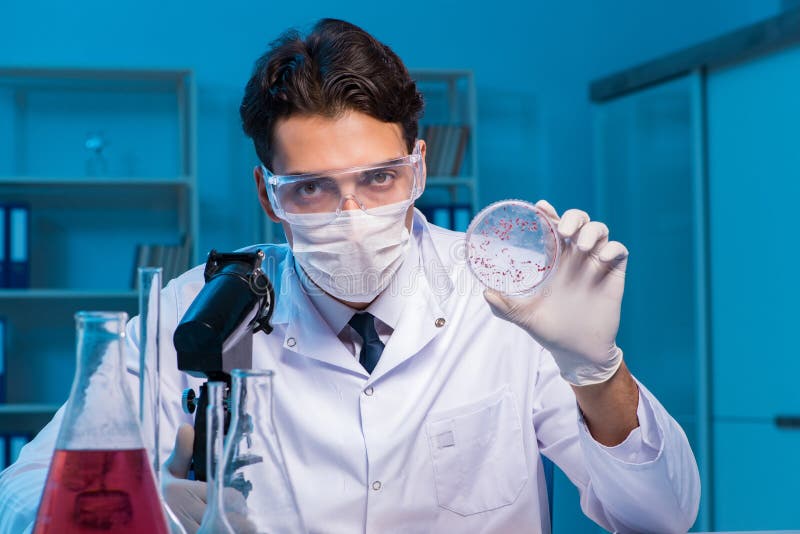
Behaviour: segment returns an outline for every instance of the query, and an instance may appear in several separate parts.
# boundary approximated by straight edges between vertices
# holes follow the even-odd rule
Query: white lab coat
[[[407,259],[397,278],[405,283],[388,288],[403,310],[374,372],[369,376],[312,305],[298,279],[290,250],[286,246],[266,245],[264,268],[276,287],[277,302],[271,335],[258,334],[254,340],[253,367],[274,369],[274,417],[292,483],[308,530],[321,533],[448,532],[465,533],[550,532],[547,497],[540,452],[554,461],[580,489],[582,511],[605,528],[622,532],[686,532],[696,517],[700,492],[698,470],[684,432],[650,393],[640,384],[639,427],[618,447],[607,448],[594,441],[581,420],[573,392],[561,377],[551,355],[520,328],[493,316],[482,295],[482,289],[465,268],[462,234],[432,226],[416,211],[413,230],[417,264]],[[170,453],[178,424],[192,421],[180,408],[181,390],[201,382],[178,371],[171,335],[186,309],[203,286],[203,269],[199,266],[169,283],[162,293],[162,397],[167,402],[161,419],[162,459]],[[18,462],[0,475],[0,532],[21,532],[32,523],[63,410],[23,451]],[[132,320],[128,336],[134,346],[129,367],[135,373],[137,332]]]

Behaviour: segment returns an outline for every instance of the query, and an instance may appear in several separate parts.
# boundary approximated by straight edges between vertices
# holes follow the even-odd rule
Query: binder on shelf
[[[436,205],[419,206],[420,211],[424,214],[429,223],[445,228],[451,228],[451,214],[449,205],[445,204],[434,204]]]
[[[163,261],[164,259],[164,253],[165,245],[157,244],[159,245],[151,245],[150,250],[151,255],[148,262],[146,266],[158,267],[162,267],[162,276],[164,283],[167,278],[167,273],[163,271],[164,265]]]
[[[434,176],[436,167],[438,164],[440,150],[439,129],[436,125],[427,125],[424,129],[423,137],[426,141],[426,167],[428,176]]]
[[[420,211],[424,214],[427,220],[434,225],[456,231],[465,232],[469,225],[472,213],[471,208],[469,204],[438,204],[434,205],[419,206]]]
[[[5,224],[6,234],[6,256],[8,263],[6,288],[28,288],[30,284],[30,272],[29,255],[30,223],[29,219],[30,209],[26,204],[7,204],[6,209],[6,220]]]
[[[460,232],[466,232],[468,228],[471,218],[471,210],[469,205],[455,205],[452,207],[453,211],[453,229]]]
[[[179,269],[176,275],[177,276],[190,269],[193,267],[192,254],[191,254],[193,245],[191,235],[185,234],[183,239],[179,259]]]
[[[428,205],[429,206],[423,206],[420,205],[416,206],[423,214],[429,223],[433,224],[433,214],[432,207]]]
[[[0,318],[0,404],[7,402],[7,376],[6,353],[6,321],[4,318]]]
[[[432,221],[434,225],[439,226],[445,228],[452,228],[452,224],[451,211],[449,206],[439,206],[433,208],[432,213]]]
[[[459,137],[454,160],[453,165],[450,171],[450,176],[458,176],[460,173],[464,158],[465,158],[466,149],[469,139],[470,127],[465,125],[460,128]]]
[[[429,177],[438,177],[459,176],[469,141],[470,125],[442,124],[443,125],[428,125],[423,128],[422,135],[427,144],[427,152],[426,156],[427,172]]]
[[[0,288],[4,288],[8,287],[8,262],[7,245],[8,241],[7,216],[7,206],[4,204],[0,204]]]
[[[430,140],[429,149],[431,152],[428,169],[428,175],[435,177],[441,176],[441,170],[443,166],[443,162],[445,157],[445,148],[447,133],[447,125],[431,125],[427,128],[430,130]]]
[[[437,176],[449,176],[454,165],[454,161],[461,127],[456,125],[447,125],[445,128],[445,142],[443,148],[443,155],[440,167],[437,172]]]
[[[163,246],[162,265],[163,268],[162,275],[164,279],[163,282],[166,282],[175,277],[175,273],[177,270],[177,263],[178,247],[172,246]]]
[[[445,165],[447,138],[448,140],[449,127],[446,125],[440,125],[436,127],[439,133],[436,144],[437,157],[435,161],[435,165],[432,170],[434,176],[438,177],[442,175],[442,169]]]
[[[170,280],[177,277],[190,268],[192,241],[190,235],[184,235],[179,244],[170,245],[156,244],[138,244],[135,252],[131,286],[134,290],[138,290],[138,267],[162,267],[162,278],[164,285]]]
[[[139,290],[138,283],[139,283],[138,268],[148,266],[150,245],[146,244],[137,244],[134,260],[134,266],[131,281],[131,288],[135,290]]]

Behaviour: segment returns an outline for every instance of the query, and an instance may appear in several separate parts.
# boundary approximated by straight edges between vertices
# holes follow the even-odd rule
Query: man
[[[543,289],[532,296],[513,298],[481,290],[464,263],[462,234],[431,226],[412,205],[425,188],[425,141],[416,139],[423,101],[398,56],[363,30],[345,22],[325,19],[305,39],[295,33],[286,34],[257,62],[242,102],[241,117],[262,164],[253,171],[259,199],[267,215],[284,226],[290,246],[264,246],[264,269],[276,285],[277,302],[271,334],[254,337],[253,367],[275,369],[274,417],[290,479],[307,528],[313,532],[550,532],[546,492],[540,452],[554,461],[580,489],[582,510],[602,527],[622,532],[684,532],[694,523],[700,499],[697,467],[684,433],[654,397],[630,375],[616,342],[628,252],[622,244],[609,240],[608,228],[575,209],[559,215],[547,202],[538,202],[556,226],[563,245],[559,265]],[[2,479],[0,499],[9,499],[22,527],[32,521],[59,423],[58,414]],[[193,436],[190,426],[179,430],[163,483],[167,500],[190,532],[197,530],[205,505],[205,485],[185,479]],[[177,406],[181,389],[199,383],[177,371],[170,335],[162,335],[162,359],[170,363],[162,375],[163,397],[172,400],[162,415],[162,435],[173,435],[180,422],[192,422]],[[172,281],[162,293],[163,332],[170,334],[203,284],[201,266]],[[129,338],[135,343],[138,335],[133,321]]]

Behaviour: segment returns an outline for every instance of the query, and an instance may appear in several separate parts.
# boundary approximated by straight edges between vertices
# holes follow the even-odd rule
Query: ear
[[[269,200],[266,188],[266,184],[263,172],[261,166],[258,165],[254,167],[253,174],[255,182],[257,188],[258,198],[263,210],[271,220],[277,223],[281,222],[281,219],[277,217],[273,209]]]

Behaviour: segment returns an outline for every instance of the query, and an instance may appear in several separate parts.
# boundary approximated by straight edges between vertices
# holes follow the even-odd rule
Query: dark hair
[[[246,86],[240,109],[240,114],[245,134],[252,139],[259,159],[269,167],[271,163],[274,126],[278,120],[296,114],[313,114],[334,118],[348,111],[359,111],[381,121],[401,124],[409,154],[413,149],[423,108],[423,98],[399,57],[388,47],[357,26],[341,20],[321,19],[304,40],[297,30],[289,30],[271,44],[269,50],[256,61],[252,75]]]

